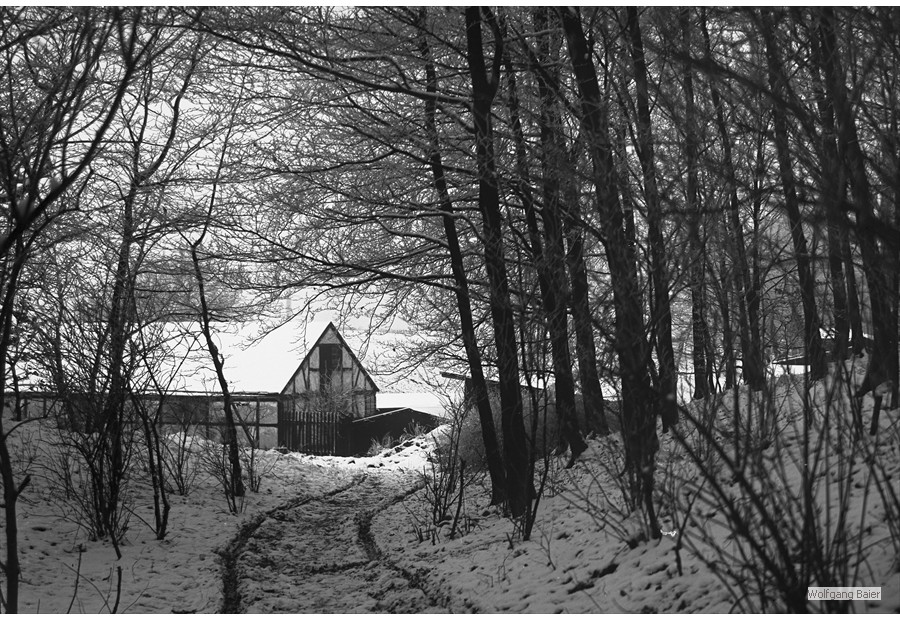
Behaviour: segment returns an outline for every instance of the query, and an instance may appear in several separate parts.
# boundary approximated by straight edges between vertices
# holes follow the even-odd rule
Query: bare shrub
[[[232,466],[229,456],[229,446],[225,443],[209,440],[197,440],[196,445],[198,449],[197,456],[201,469],[212,477],[219,485],[223,491],[228,509],[232,514],[240,514],[244,507],[244,495],[235,495],[232,480]]]
[[[166,482],[169,486],[169,490],[183,496],[187,496],[194,486],[199,472],[199,446],[209,407],[209,402],[205,400],[198,402],[193,400],[170,397],[166,399],[165,409],[162,415],[164,438],[161,442],[161,456]]]
[[[119,481],[119,501],[114,507],[104,503],[108,473],[104,471],[105,457],[100,450],[90,451],[97,439],[60,430],[55,436],[51,436],[48,443],[43,475],[49,484],[46,485],[49,501],[56,506],[59,515],[83,528],[91,541],[109,537],[116,547],[123,538],[128,528],[133,501],[125,477]]]
[[[454,407],[452,422],[436,435],[435,447],[422,474],[423,498],[427,513],[427,524],[424,528],[416,522],[417,534],[420,542],[430,537],[434,543],[440,529],[450,527],[447,536],[452,539],[459,533],[467,533],[472,525],[466,510],[466,489],[480,473],[471,469],[463,455],[465,449],[473,448],[462,443],[466,427],[467,413],[464,407]],[[480,443],[480,436],[476,441]]]
[[[367,451],[366,456],[376,456],[392,448],[394,443],[390,434],[387,434],[380,439],[376,438],[372,438],[369,448]]]
[[[253,447],[243,447],[240,454],[242,463],[242,469],[247,481],[247,485],[253,493],[258,493],[264,480],[267,479],[276,467],[280,456],[279,454],[261,450]]]
[[[407,426],[401,434],[398,440],[398,443],[403,443],[411,439],[422,436],[428,433],[431,429],[419,423],[414,421]]]
[[[567,480],[560,493],[570,504],[583,510],[593,521],[598,530],[606,532],[634,549],[638,543],[651,539],[646,527],[647,520],[643,515],[644,506],[639,497],[635,497],[625,473],[624,445],[620,434],[611,434],[596,440],[595,450],[589,454],[583,455],[582,460],[572,469],[564,470]]]
[[[197,455],[199,449],[196,444],[198,440],[195,435],[185,430],[176,433],[168,434],[161,443],[162,463],[166,473],[165,480],[169,487],[169,492],[175,492],[182,496],[187,496],[194,487],[199,471]]]
[[[777,387],[771,382],[763,399],[745,398],[731,404],[739,414],[732,418],[741,423],[759,403],[764,407],[756,433],[745,433],[740,441],[717,432],[728,420],[717,418],[715,426],[688,409],[682,411],[684,424],[673,432],[675,440],[683,451],[685,467],[674,473],[668,499],[682,516],[684,545],[704,561],[734,597],[736,607],[745,612],[793,611],[845,612],[853,610],[851,600],[807,601],[807,587],[876,583],[867,561],[867,534],[882,519],[874,513],[873,487],[881,493],[883,510],[888,514],[897,509],[879,454],[888,449],[885,439],[868,444],[857,434],[851,403],[851,381],[846,370],[839,366],[834,375],[816,386],[796,384]],[[898,549],[896,527],[887,535]],[[701,449],[708,446],[716,458],[712,459]],[[696,432],[701,442],[688,437],[690,430]]]

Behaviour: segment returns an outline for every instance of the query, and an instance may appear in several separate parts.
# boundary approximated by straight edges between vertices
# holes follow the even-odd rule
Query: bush
[[[467,533],[471,527],[471,521],[468,516],[465,503],[466,489],[480,474],[470,468],[462,452],[464,429],[468,428],[467,420],[472,417],[461,407],[454,407],[451,423],[436,432],[434,449],[429,459],[429,464],[423,471],[421,478],[423,489],[422,493],[427,523],[423,525],[422,520],[413,515],[415,530],[420,543],[428,539],[437,542],[438,532],[446,529],[448,538],[453,538],[459,533]]]
[[[595,440],[594,449],[584,454],[576,467],[563,471],[567,481],[560,491],[561,496],[590,516],[598,530],[607,532],[633,549],[640,542],[649,540],[650,536],[646,526],[647,520],[644,516],[644,504],[634,495],[625,472],[624,444],[620,434],[611,434]]]
[[[840,366],[834,375],[814,387],[799,383],[777,391],[773,382],[759,395],[744,394],[731,404],[730,410],[682,410],[683,423],[673,431],[679,467],[670,470],[672,477],[661,498],[673,516],[682,523],[679,541],[704,561],[734,597],[736,607],[745,612],[848,612],[853,602],[843,600],[807,601],[808,586],[849,586],[876,582],[867,562],[871,540],[866,533],[880,522],[872,491],[878,490],[885,514],[897,516],[898,505],[881,458],[890,444],[887,436],[870,443],[855,431],[851,375]],[[896,526],[886,534],[896,553],[900,548]],[[766,422],[748,426],[753,420]]]
[[[376,456],[392,448],[394,444],[393,437],[389,434],[387,434],[379,440],[378,438],[373,438],[371,441],[370,446],[365,456]]]
[[[176,492],[182,496],[187,496],[195,485],[196,479],[199,472],[197,455],[199,451],[197,443],[198,439],[192,434],[186,431],[180,431],[166,436],[162,442],[162,464],[166,473],[165,480],[168,492]]]
[[[211,440],[195,439],[198,450],[197,454],[201,469],[217,481],[224,493],[229,511],[234,514],[238,514],[243,511],[244,503],[244,496],[235,496],[232,483],[232,469],[228,453],[229,446],[227,444]]]
[[[253,447],[241,447],[240,453],[242,472],[245,479],[250,490],[255,493],[259,492],[263,481],[267,478],[275,468],[280,457],[277,453],[273,454]]]
[[[49,500],[58,507],[61,516],[77,524],[85,530],[90,540],[109,538],[116,548],[128,529],[132,503],[127,476],[115,481],[118,499],[113,506],[109,501],[110,474],[105,469],[107,456],[102,450],[90,451],[101,438],[74,434],[67,431],[59,431],[49,443],[44,476],[48,481]]]

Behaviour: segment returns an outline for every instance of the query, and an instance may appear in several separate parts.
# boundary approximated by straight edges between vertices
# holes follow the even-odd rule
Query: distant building
[[[307,347],[302,360],[279,391],[270,389],[279,376],[284,377],[285,366],[291,358],[282,335],[262,339],[267,342],[243,349],[232,343],[223,349],[237,352],[226,366],[226,377],[234,388],[232,394],[241,442],[264,449],[282,447],[288,450],[316,454],[349,455],[366,452],[373,440],[383,441],[387,434],[396,441],[408,429],[432,429],[444,421],[437,398],[419,393],[387,394],[383,406],[379,406],[377,384],[333,323],[329,322],[315,341]],[[223,401],[200,365],[183,364],[180,368],[181,381],[163,397],[160,422],[166,432],[198,432],[212,438],[219,436],[224,423]],[[21,417],[56,416],[62,426],[84,426],[85,418],[69,419],[62,414],[61,397],[51,392],[24,389],[18,395]],[[14,406],[15,396],[7,392],[4,407],[8,410]],[[145,394],[143,399],[159,404],[159,394]],[[195,355],[195,362],[203,359],[202,350]]]
[[[280,393],[279,424],[279,444],[292,450],[318,453],[349,454],[352,440],[352,421],[377,414],[376,395],[378,387],[334,325],[330,322],[315,342]]]

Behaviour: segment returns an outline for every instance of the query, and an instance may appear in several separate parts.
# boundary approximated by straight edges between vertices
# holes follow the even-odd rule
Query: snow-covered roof
[[[249,393],[279,393],[283,388],[330,323],[334,321],[342,338],[382,393],[378,394],[377,407],[406,407],[445,416],[445,407],[438,396],[424,392],[441,376],[437,368],[411,367],[408,346],[423,337],[401,321],[372,330],[365,319],[337,324],[332,314],[323,312],[312,318],[298,317],[276,327],[261,321],[238,323],[213,323],[213,337],[224,361],[225,376],[231,391]],[[182,322],[148,326],[146,330],[155,362],[157,379],[168,392],[219,392],[219,387],[214,368],[198,323]],[[22,389],[52,389],[39,368],[30,363],[27,369],[21,363],[17,367]],[[148,383],[143,389],[151,389]]]
[[[292,320],[266,333],[266,326],[258,322],[214,325],[214,338],[225,361],[224,369],[229,385],[234,391],[251,392],[280,392],[330,323],[330,317],[323,319],[317,318],[312,321]],[[409,385],[402,363],[406,361],[400,346],[410,338],[407,333],[391,330],[383,330],[370,334],[365,330],[351,325],[337,328],[345,342],[381,390],[387,388],[394,392],[406,391]],[[217,390],[215,372],[201,337],[182,370],[179,389],[191,391]],[[435,407],[436,398],[427,401],[424,406]],[[423,403],[421,397],[416,402]]]

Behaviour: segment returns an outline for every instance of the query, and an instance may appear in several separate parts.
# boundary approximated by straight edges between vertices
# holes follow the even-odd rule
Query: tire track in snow
[[[429,594],[422,577],[397,568],[382,554],[370,532],[371,519],[379,512],[417,490],[408,478],[385,471],[361,476],[352,484],[325,495],[293,502],[266,513],[238,535],[231,553],[232,568],[225,575],[234,575],[230,584],[235,594],[227,596],[222,612],[269,613],[337,613],[386,612],[401,613],[446,612]]]
[[[355,477],[347,484],[332,490],[320,496],[299,496],[273,509],[255,516],[240,527],[238,533],[219,553],[223,562],[223,602],[219,613],[240,613],[242,604],[240,590],[240,576],[238,568],[238,560],[246,545],[247,541],[251,539],[256,531],[264,521],[280,511],[293,509],[311,501],[323,499],[346,491],[364,481],[366,474],[362,474]]]

